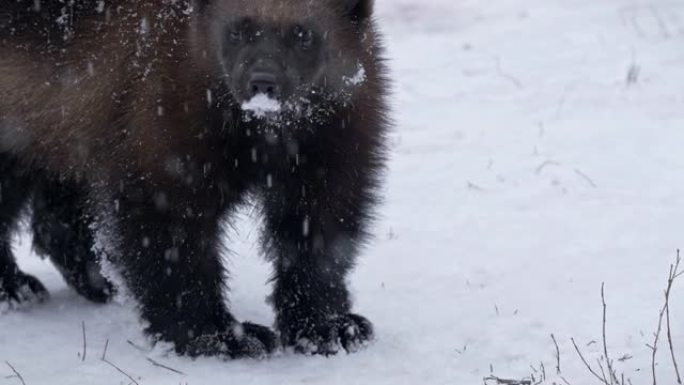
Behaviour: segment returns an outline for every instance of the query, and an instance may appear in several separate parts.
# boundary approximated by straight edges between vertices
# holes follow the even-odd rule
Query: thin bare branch
[[[87,345],[86,334],[85,323],[86,322],[82,321],[82,334],[83,346],[83,350],[81,358],[81,362],[84,362],[86,358],[87,350]]]
[[[26,385],[26,384],[23,377],[22,376],[8,361],[5,361],[6,365],[12,370],[15,375],[20,381],[23,384],[21,385]]]
[[[574,338],[570,338],[576,351],[578,355],[586,367],[592,375],[604,384],[608,385],[604,379],[598,374],[597,374],[591,366],[586,360],[575,341]]]
[[[128,379],[132,381],[132,383],[136,385],[140,385],[133,377],[105,358],[103,358],[102,361],[106,363],[128,378]]]
[[[101,358],[101,360],[105,360],[108,346],[109,340],[107,339],[104,346],[103,352]]]
[[[501,61],[499,57],[494,57],[496,67],[496,71],[498,75],[510,81],[516,88],[520,89],[524,88],[523,85],[519,79],[514,76],[511,75],[503,70],[501,63]]]
[[[669,310],[669,300],[672,287],[675,280],[684,272],[680,272],[679,268],[681,261],[681,256],[678,249],[676,263],[672,265],[671,264],[668,276],[668,283],[664,294],[665,298],[665,302],[659,313],[658,324],[657,329],[654,335],[654,340],[652,344],[647,346],[652,350],[651,361],[651,368],[653,385],[657,385],[656,362],[656,357],[658,349],[658,344],[662,331],[663,321],[666,320],[667,334],[668,342],[675,371],[678,383],[682,384],[681,377],[676,359],[674,353],[674,349],[671,337]]]
[[[606,332],[607,316],[606,317],[607,310],[607,306],[605,298],[605,281],[601,287],[601,295],[603,311],[602,328],[603,351],[608,373],[608,379],[610,385],[621,384],[620,380],[618,379],[615,371],[613,367],[613,362],[610,358],[608,351],[607,345],[607,336]]]
[[[484,378],[485,385],[488,382],[493,381],[498,385],[532,385],[532,380],[526,379],[520,380],[516,380],[500,378],[495,376],[491,376]]]
[[[580,170],[578,169],[576,169],[574,170],[576,174],[587,182],[592,188],[596,188],[598,187],[597,185],[592,178],[591,178],[586,174]]]
[[[675,264],[671,267],[668,280],[668,284],[665,295],[666,324],[668,344],[677,382],[680,385],[682,385],[682,379],[674,351],[674,347],[671,329],[671,322],[669,306],[669,301],[672,287],[675,280],[678,277],[683,273],[679,271],[681,260],[680,250],[677,250],[677,256]]]
[[[149,349],[146,349],[136,344],[130,340],[126,340],[127,344],[128,344],[137,350],[144,353],[148,353],[150,352]]]
[[[181,375],[185,375],[186,374],[178,370],[165,365],[159,363],[148,357],[147,356],[147,361],[151,363],[153,365],[170,371]]]
[[[556,346],[556,374],[561,374],[560,365],[560,349],[558,346],[558,341],[556,341],[556,336],[551,333],[551,338],[553,341],[554,346]]]
[[[603,383],[608,384],[609,384],[608,380],[606,377],[605,369],[604,368],[602,364],[600,359],[597,359],[597,364],[601,371],[602,379]]]

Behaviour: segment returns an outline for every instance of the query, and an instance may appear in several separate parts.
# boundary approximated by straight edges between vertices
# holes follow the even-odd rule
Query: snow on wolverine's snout
[[[259,93],[241,104],[241,110],[251,112],[255,116],[259,118],[264,117],[270,113],[277,113],[281,111],[282,107],[281,103],[277,100],[273,99],[262,93]]]

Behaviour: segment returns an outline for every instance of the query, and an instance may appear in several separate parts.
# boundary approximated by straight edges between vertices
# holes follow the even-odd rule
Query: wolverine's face
[[[228,84],[236,101],[243,103],[261,95],[281,103],[292,102],[294,97],[305,97],[324,81],[324,76],[321,72],[324,66],[323,48],[325,33],[316,24],[305,22],[299,23],[265,24],[247,16],[230,21],[225,25],[222,36],[221,60]]]
[[[230,91],[230,97],[246,111],[257,111],[256,118],[286,115],[307,116],[319,115],[317,109],[325,109],[335,104],[344,103],[365,78],[362,60],[367,49],[363,28],[365,20],[370,14],[371,1],[365,0],[319,0],[315,2],[307,0],[215,0],[204,10],[211,20],[214,41],[217,47],[223,82]]]

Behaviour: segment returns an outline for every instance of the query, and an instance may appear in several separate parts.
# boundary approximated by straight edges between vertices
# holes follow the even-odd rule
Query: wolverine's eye
[[[312,30],[305,28],[301,26],[296,26],[294,30],[295,36],[300,47],[304,50],[308,50],[313,45],[314,39],[314,34]]]
[[[242,19],[230,24],[227,28],[227,37],[231,44],[236,44],[250,42],[253,33],[254,27],[253,22],[249,19]]]
[[[240,43],[242,41],[243,37],[243,32],[239,30],[234,30],[229,31],[229,39],[231,43],[236,44]]]

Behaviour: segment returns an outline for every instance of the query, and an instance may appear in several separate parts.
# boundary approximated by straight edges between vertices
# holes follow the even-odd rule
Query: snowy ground
[[[573,350],[570,338],[574,337],[592,365],[601,355],[601,283],[606,284],[607,336],[612,358],[633,357],[615,365],[635,385],[652,383],[648,343],[652,343],[670,264],[684,240],[684,0],[378,0],[379,18],[387,37],[395,88],[393,104],[397,126],[391,138],[393,154],[386,185],[386,200],[375,228],[376,240],[368,249],[351,280],[358,310],[375,322],[378,340],[363,352],[326,359],[283,354],[265,361],[191,360],[133,348],[126,340],[148,349],[136,315],[128,305],[93,306],[69,291],[51,265],[30,255],[29,240],[24,237],[17,244],[20,265],[43,280],[53,294],[50,303],[24,311],[0,315],[0,361],[8,360],[23,376],[27,384],[128,384],[132,381],[98,359],[108,338],[107,358],[142,384],[481,384],[492,370],[496,376],[521,379],[545,365],[548,385],[558,380],[552,332],[559,342],[562,374],[573,385],[596,384]],[[271,324],[274,315],[264,301],[268,271],[254,245],[259,225],[245,214],[232,238],[236,254],[231,256],[233,309],[240,318]],[[684,282],[679,282],[672,294],[673,339],[680,364],[684,366]],[[676,384],[665,343],[657,356],[659,385]],[[0,384],[20,384],[7,366],[0,362]],[[80,360],[82,322],[86,324],[88,347],[85,363]],[[145,357],[182,371],[183,376],[152,365]]]

